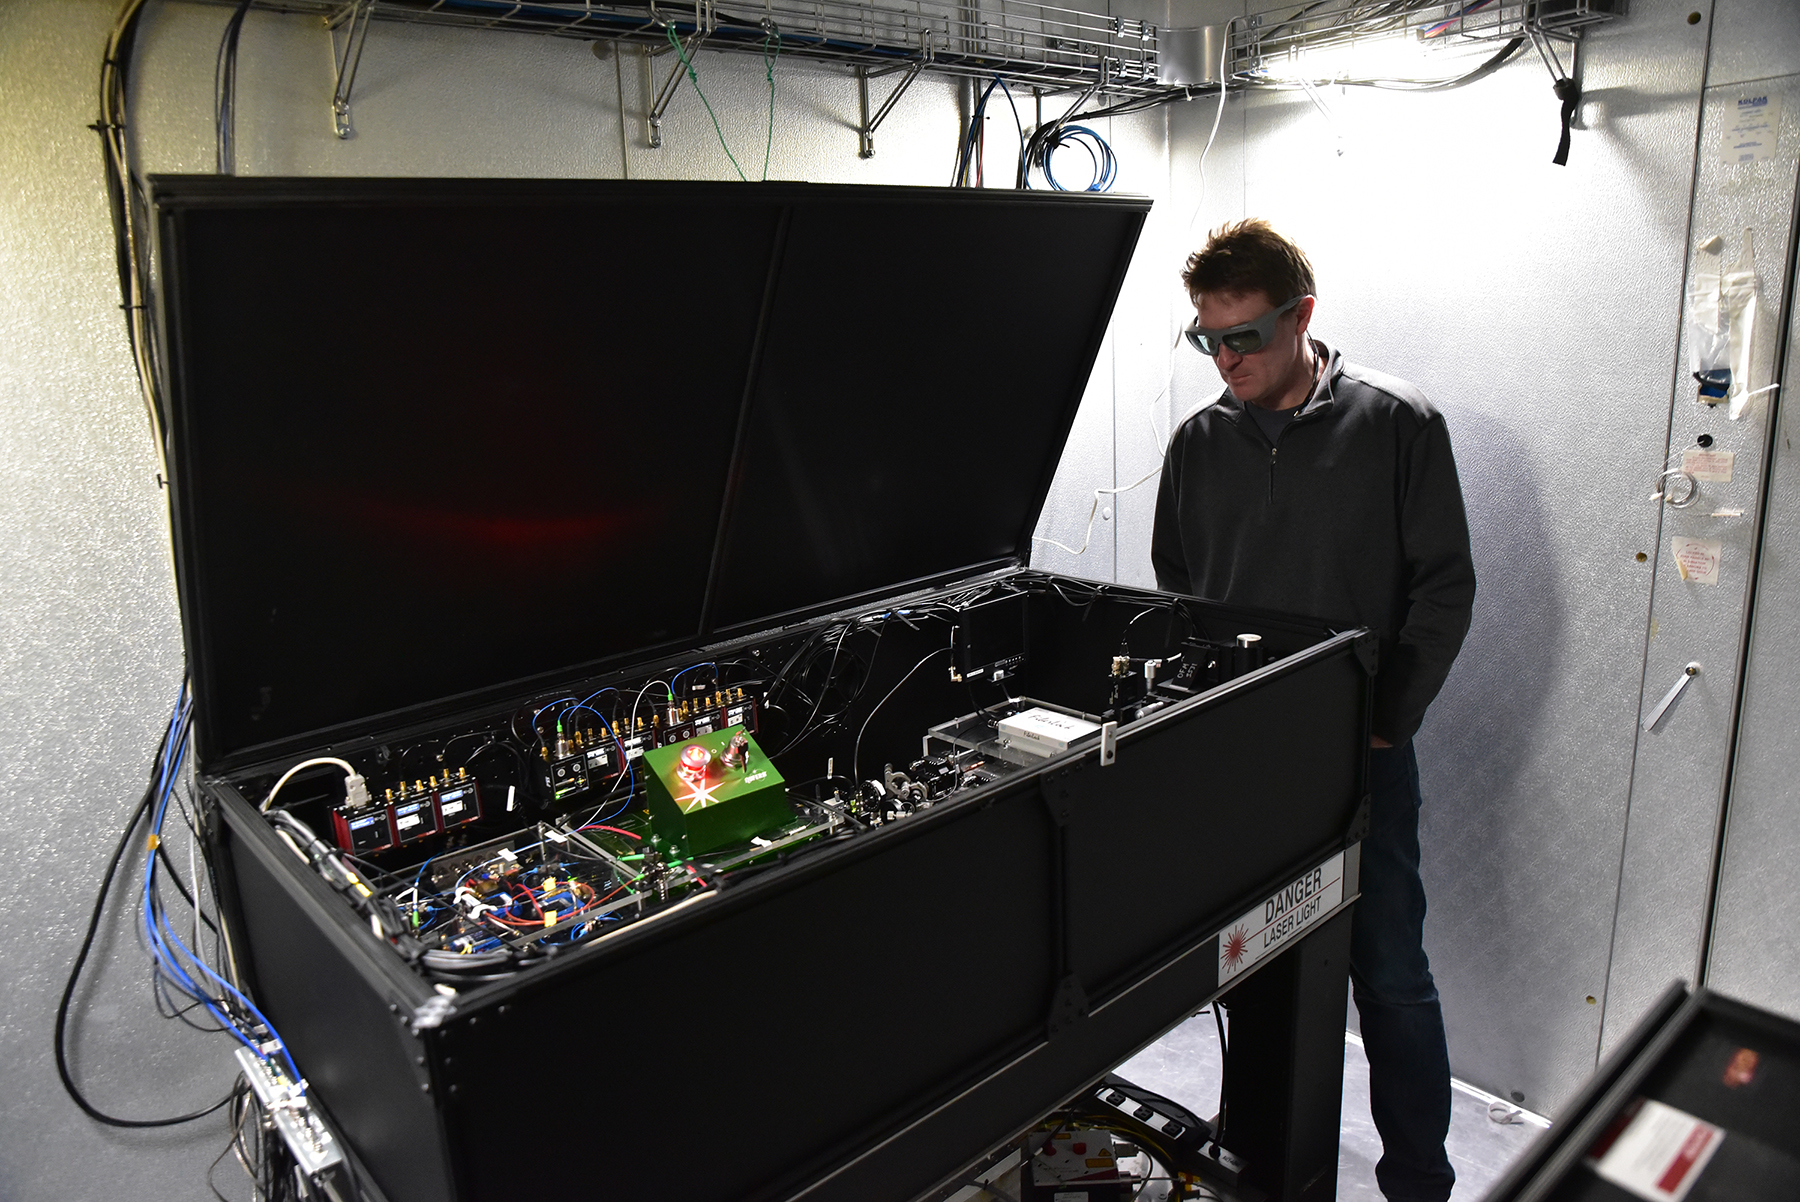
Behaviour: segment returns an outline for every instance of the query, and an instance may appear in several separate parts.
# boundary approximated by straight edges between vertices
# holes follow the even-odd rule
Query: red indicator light
[[[691,781],[700,781],[706,776],[711,757],[706,748],[696,743],[683,748],[679,758],[678,771],[682,777]]]

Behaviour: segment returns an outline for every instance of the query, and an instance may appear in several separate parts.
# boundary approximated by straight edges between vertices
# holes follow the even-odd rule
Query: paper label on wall
[[[1734,113],[1729,116],[1721,141],[1721,161],[1731,164],[1753,162],[1774,157],[1776,153],[1780,120],[1780,98],[1765,93],[1737,96]]]
[[[1723,1129],[1652,1099],[1641,1099],[1628,1109],[1591,1151],[1587,1162],[1598,1176],[1648,1202],[1682,1202],[1724,1139]]]
[[[1722,555],[1722,542],[1678,536],[1671,540],[1672,554],[1680,576],[1685,581],[1703,584],[1714,585],[1718,584],[1720,560]]]
[[[1732,478],[1735,452],[1691,448],[1682,451],[1681,471],[1698,481],[1729,482]]]
[[[1344,852],[1339,852],[1316,867],[1308,870],[1218,933],[1219,958],[1217,979],[1220,986],[1243,972],[1266,955],[1281,949],[1336,908],[1343,900]]]

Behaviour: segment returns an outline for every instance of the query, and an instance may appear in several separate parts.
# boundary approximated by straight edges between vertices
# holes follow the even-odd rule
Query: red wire
[[[543,911],[536,898],[529,887],[525,886],[510,886],[510,888],[524,891],[525,899],[529,901],[537,912],[540,919],[543,917]]]
[[[622,829],[606,825],[592,825],[581,828],[583,830],[601,830],[619,834],[637,841],[641,841],[641,836]]]

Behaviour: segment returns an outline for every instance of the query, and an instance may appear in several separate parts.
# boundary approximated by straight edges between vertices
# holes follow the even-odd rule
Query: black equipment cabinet
[[[916,189],[558,181],[282,180],[155,178],[175,550],[195,702],[196,760],[236,966],[366,1177],[392,1202],[558,1197],[906,1200],[941,1184],[1229,987],[1254,1014],[1233,1046],[1232,1145],[1251,1149],[1255,1184],[1284,1199],[1331,1193],[1350,910],[1356,888],[1374,639],[1366,632],[1029,570],[1029,543],[1146,212],[1146,200]],[[771,756],[791,784],[828,772],[866,780],[917,756],[925,732],[1017,693],[1076,713],[1115,714],[1120,678],[1201,638],[1222,647],[1250,632],[1259,651],[1143,710],[1121,708],[1098,735],[872,829],[832,836],[726,874],[631,922],[491,979],[434,980],[408,962],[275,832],[256,806],[278,773],[307,756],[345,757],[378,789],[476,732],[533,732],[545,701],[644,688],[703,663],[755,686],[790,670],[805,647],[835,644]],[[973,315],[919,262],[870,268],[854,238],[871,230],[953,265],[965,244],[999,265],[994,310]],[[554,814],[525,766],[494,755],[475,766],[488,798],[483,835]],[[1001,686],[982,679],[956,624],[1019,630]],[[330,772],[292,785],[296,813],[328,811]],[[964,619],[975,597],[1018,607],[1005,621]],[[1316,899],[1283,925],[1254,918],[1296,897]],[[844,653],[856,660],[856,685],[830,692]]]
[[[1557,1117],[1557,1121],[1487,1194],[1487,1202],[1626,1202],[1640,1196],[1602,1174],[1607,1152],[1616,1146],[1670,1195],[1696,1202],[1800,1197],[1800,1023],[1705,990],[1690,991],[1679,981],[1666,992]]]

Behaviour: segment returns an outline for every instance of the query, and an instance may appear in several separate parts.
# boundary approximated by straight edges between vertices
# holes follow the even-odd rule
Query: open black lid
[[[684,648],[903,589],[1022,561],[1150,203],[1140,198],[833,185],[155,176],[176,565],[203,764],[210,772]]]

